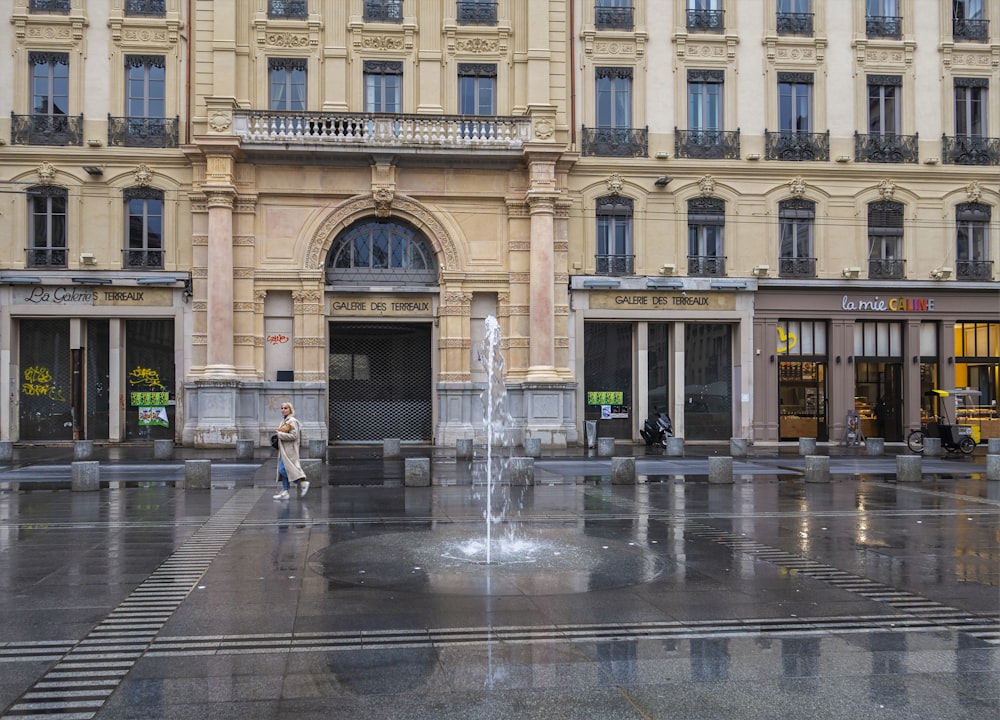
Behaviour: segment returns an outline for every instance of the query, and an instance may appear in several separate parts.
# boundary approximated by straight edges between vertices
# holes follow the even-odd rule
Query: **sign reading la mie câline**
[[[113,287],[57,286],[34,286],[27,288],[17,288],[13,294],[14,303],[19,305],[52,306],[170,306],[173,301],[173,290],[165,288]]]
[[[430,295],[394,295],[390,296],[372,295],[336,295],[329,300],[330,316],[425,317],[434,317],[434,306]]]

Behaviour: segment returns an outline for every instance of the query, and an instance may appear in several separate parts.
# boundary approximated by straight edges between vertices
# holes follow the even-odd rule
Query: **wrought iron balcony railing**
[[[457,20],[459,25],[487,25],[489,26],[497,24],[497,3],[493,2],[480,2],[465,0],[459,0],[457,3]]]
[[[295,112],[261,110],[234,112],[234,131],[245,143],[274,146],[284,150],[288,144],[331,146],[364,151],[374,147],[392,147],[401,149],[480,150],[518,150],[531,139],[531,122],[528,116],[449,116],[412,114]]]
[[[876,134],[869,134],[863,135],[855,132],[855,160],[860,162],[879,163],[917,163],[919,154],[918,147],[918,135]]]
[[[268,17],[274,19],[308,19],[308,5],[307,0],[268,0]]]
[[[595,7],[595,25],[597,29],[606,30],[626,30],[631,31],[634,27],[634,8],[630,6],[626,7],[611,7],[599,5]]]
[[[632,275],[634,272],[634,255],[596,255],[596,274],[603,275]]]
[[[778,273],[780,277],[790,277],[803,278],[816,276],[816,258],[812,257],[781,257],[779,261]]]
[[[144,250],[130,249],[125,249],[123,252],[123,265],[124,269],[162,269],[163,265],[164,251],[160,249],[148,249]]]
[[[687,259],[689,276],[712,277],[726,276],[725,263],[725,257],[717,256],[693,256],[689,255]]]
[[[724,10],[707,10],[689,9],[687,12],[687,29],[694,32],[721,33],[724,31]]]
[[[765,130],[765,159],[770,160],[797,161],[827,161],[830,156],[829,131],[822,133],[796,132],[789,131],[771,132]]]
[[[983,166],[1000,165],[1000,138],[973,136],[942,136],[942,162],[946,164],[967,165],[979,165]]]
[[[52,267],[61,268],[67,266],[67,248],[26,248],[28,267],[35,268]]]
[[[12,145],[63,146],[83,146],[83,114],[77,116],[36,114],[28,115],[17,115],[12,112],[11,139]]]
[[[957,41],[982,42],[987,42],[989,37],[989,21],[984,19],[968,19],[955,17],[953,20],[953,39]]]
[[[902,36],[902,18],[890,16],[866,16],[866,36],[869,38],[877,38],[900,39]]]
[[[108,120],[108,147],[117,147],[174,148],[178,147],[178,136],[179,118],[172,118],[113,117],[109,115]]]
[[[125,5],[125,15],[130,16],[163,17],[166,13],[166,0],[126,0]]]
[[[812,36],[814,32],[814,17],[813,13],[804,13],[778,12],[776,17],[778,34],[784,36]]]
[[[70,12],[71,6],[70,0],[30,0],[29,8],[30,12],[35,13],[65,14]]]
[[[869,259],[868,264],[868,273],[869,279],[901,279],[905,277],[905,260],[899,259],[879,258],[881,259]]]
[[[583,127],[582,134],[582,155],[587,156],[612,157],[648,157],[648,128],[591,128]]]
[[[378,22],[401,23],[403,18],[402,7],[402,0],[365,0],[364,5],[364,22]]]
[[[740,131],[702,130],[682,130],[675,128],[675,157],[681,158],[704,159],[740,159]]]
[[[955,265],[956,275],[956,279],[988,281],[992,280],[993,274],[992,266],[994,262],[987,260],[958,260]]]

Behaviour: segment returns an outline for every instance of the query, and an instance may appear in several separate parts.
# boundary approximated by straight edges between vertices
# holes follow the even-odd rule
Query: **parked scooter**
[[[673,428],[671,418],[664,412],[659,412],[654,422],[652,418],[645,419],[644,426],[640,431],[640,434],[648,446],[655,444],[666,446],[668,438],[673,436]]]

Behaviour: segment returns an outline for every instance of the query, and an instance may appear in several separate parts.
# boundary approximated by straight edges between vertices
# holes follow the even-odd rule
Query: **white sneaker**
[[[283,490],[273,496],[274,499],[279,500],[289,499],[290,496],[288,491]]]
[[[300,493],[300,497],[304,497],[307,493],[309,489],[310,485],[309,481],[305,480],[301,480],[299,484]]]

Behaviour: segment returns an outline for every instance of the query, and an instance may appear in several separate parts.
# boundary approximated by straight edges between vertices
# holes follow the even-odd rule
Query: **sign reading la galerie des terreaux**
[[[735,310],[735,295],[731,293],[675,292],[666,293],[660,292],[643,292],[595,292],[590,295],[590,309],[646,310],[665,311],[700,310]]]
[[[78,306],[82,305],[101,306],[169,306],[173,304],[174,291],[168,288],[113,287],[63,286],[46,286],[36,285],[24,289],[18,288],[13,295],[14,304],[44,306]]]

